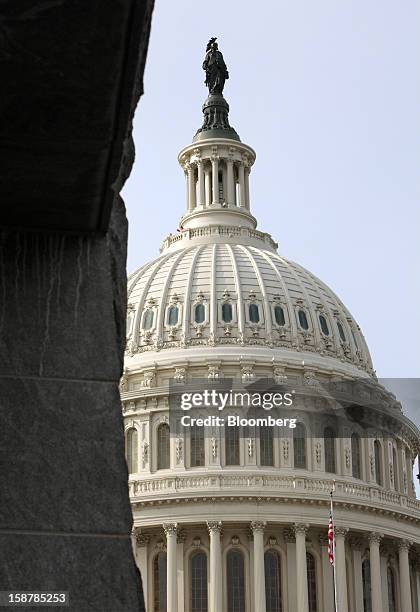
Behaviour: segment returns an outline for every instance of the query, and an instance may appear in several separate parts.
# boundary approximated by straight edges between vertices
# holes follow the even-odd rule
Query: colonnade
[[[362,562],[367,546],[369,550],[372,612],[389,612],[388,593],[386,587],[386,565],[380,546],[384,536],[376,532],[350,534],[347,528],[335,527],[336,593],[339,612],[364,612]],[[307,557],[307,538],[310,524],[296,523],[284,530],[287,549],[287,580],[289,592],[285,608],[291,612],[312,612],[308,596]],[[209,552],[208,611],[221,612],[226,609],[223,576],[224,560],[221,537],[223,526],[222,521],[210,521],[205,524],[209,535]],[[249,612],[266,612],[266,584],[264,554],[266,549],[264,536],[267,532],[266,523],[260,519],[248,524],[251,540],[250,558],[252,562],[252,582]],[[166,575],[167,612],[185,612],[179,608],[178,585],[178,570],[183,570],[183,558],[177,551],[177,534],[183,531],[179,523],[165,523],[163,527],[166,537],[167,570]],[[411,542],[402,539],[395,542],[398,552],[398,583],[399,602],[396,607],[401,612],[420,612],[420,567],[414,577],[415,604],[413,609],[409,553]],[[318,534],[320,547],[321,600],[323,612],[334,611],[334,592],[332,568],[328,556],[328,543],[325,531]],[[147,585],[147,560],[145,554],[136,556]],[[141,536],[136,541],[141,547],[148,539]],[[351,565],[351,585],[348,584],[348,560]],[[318,602],[317,612],[322,610]]]
[[[218,207],[239,208],[249,211],[250,207],[249,196],[249,181],[250,165],[244,160],[235,160],[231,158],[224,159],[217,155],[213,155],[208,159],[199,158],[185,163],[188,187],[187,192],[187,209],[190,214],[197,207]]]

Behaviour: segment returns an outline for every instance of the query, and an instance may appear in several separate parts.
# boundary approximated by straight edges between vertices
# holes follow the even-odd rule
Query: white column
[[[204,173],[205,193],[205,204],[206,206],[210,206],[211,202],[211,169],[209,165],[206,165],[204,169]]]
[[[294,530],[290,528],[288,528],[283,531],[284,540],[286,544],[287,577],[287,600],[289,612],[297,610],[297,600],[296,577],[296,542]]]
[[[418,559],[415,566],[415,570],[416,590],[416,605],[417,607],[416,612],[420,612],[420,559]]]
[[[253,521],[251,524],[251,528],[253,533],[254,545],[254,557],[253,561],[254,573],[254,577],[255,611],[262,612],[266,612],[265,581],[264,548],[264,542],[263,540],[264,530],[266,523],[262,521]]]
[[[204,171],[203,160],[199,159],[197,162],[198,172],[198,184],[199,200],[198,204],[201,206],[205,206],[205,186]]]
[[[243,208],[244,206],[245,208],[245,188],[244,167],[244,163],[242,162],[238,162],[238,171],[239,193],[239,199],[238,206]]]
[[[345,550],[345,537],[348,531],[348,529],[341,527],[335,527],[335,565],[336,575],[337,597],[337,607],[340,612],[348,612],[347,581]]]
[[[185,581],[184,568],[184,545],[186,537],[186,533],[185,530],[178,530],[177,537],[177,581],[178,603],[178,610],[182,612],[185,608],[185,600],[184,585]]]
[[[188,211],[191,212],[193,211],[196,205],[196,192],[195,173],[195,169],[192,165],[188,165],[187,169],[188,173]]]
[[[380,548],[381,579],[382,601],[383,612],[389,612],[388,586],[387,573],[387,569],[388,565],[387,556],[382,549],[382,545]]]
[[[399,575],[400,583],[401,605],[401,610],[405,612],[412,612],[411,587],[410,580],[409,553],[410,543],[405,540],[401,540],[398,542],[399,560]]]
[[[228,206],[232,207],[235,206],[235,188],[234,183],[233,164],[233,160],[228,158],[227,162],[227,200]]]
[[[353,574],[353,586],[355,606],[355,612],[364,612],[363,593],[362,561],[362,540],[353,537],[350,542],[352,558]]]
[[[308,525],[295,523],[294,528],[296,540],[296,574],[297,596],[297,610],[300,612],[309,612],[308,601],[307,573],[306,550],[306,534],[308,530]]]
[[[325,612],[334,612],[334,596],[333,573],[333,568],[328,557],[328,538],[326,533],[322,533],[319,538],[321,550],[322,576],[324,609]]]
[[[148,571],[147,573],[148,565],[147,561],[148,555],[148,544],[150,540],[150,536],[146,534],[142,534],[138,528],[134,528],[134,547],[136,564],[141,574],[142,585],[143,589],[144,600],[146,608],[148,607]]]
[[[209,610],[214,611],[223,611],[222,596],[222,564],[221,543],[220,539],[222,523],[213,521],[214,522],[207,522],[210,538],[210,581],[209,604]]]
[[[218,164],[218,156],[214,155],[211,159],[212,163],[212,205],[219,205],[219,187]]]
[[[372,612],[382,612],[383,608],[382,603],[381,566],[380,568],[380,555],[379,548],[382,535],[375,532],[369,533],[370,561],[371,584],[372,606]]]
[[[249,185],[249,181],[250,167],[246,165],[244,172],[244,179],[245,185],[244,183],[245,199],[245,206],[247,210],[250,210],[250,202]]]
[[[165,532],[167,541],[167,612],[177,612],[178,608],[177,591],[177,523],[167,523],[162,525]]]

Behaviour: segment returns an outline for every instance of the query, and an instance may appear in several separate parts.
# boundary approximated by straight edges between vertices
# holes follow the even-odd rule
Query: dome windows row
[[[194,323],[202,326],[208,319],[208,305],[201,294],[197,303],[193,304],[191,315]],[[236,305],[231,301],[224,299],[219,308],[219,319],[221,323],[230,324],[236,319],[235,315]],[[249,323],[254,324],[263,323],[262,305],[254,301],[252,301],[246,304],[246,317]],[[173,304],[167,307],[165,317],[165,324],[169,327],[175,327],[180,324],[181,310],[181,304]],[[279,327],[283,327],[287,326],[288,319],[287,319],[284,306],[276,303],[272,307],[272,315],[273,323]],[[149,331],[155,326],[156,308],[153,304],[153,307],[147,307],[143,313],[141,326],[144,331]],[[310,330],[310,318],[306,310],[299,307],[296,311],[297,322],[300,329],[305,332]],[[331,325],[324,314],[318,314],[319,327],[323,335],[327,337],[331,336]],[[347,339],[343,325],[340,320],[336,319],[337,330],[341,341],[347,344]],[[353,330],[351,330],[355,347],[359,348]]]
[[[369,481],[374,480],[378,486],[388,486],[393,490],[407,493],[407,486],[404,468],[397,457],[397,451],[394,445],[390,456],[386,457],[386,445],[378,439],[370,441],[353,431],[348,444],[343,444],[333,426],[326,426],[322,432],[323,443],[312,441],[305,425],[300,421],[294,430],[291,438],[280,441],[275,435],[272,427],[258,427],[252,439],[247,428],[227,427],[220,443],[222,447],[222,464],[226,467],[244,466],[244,454],[256,453],[257,465],[270,468],[279,467],[279,453],[283,454],[284,458],[290,456],[290,467],[295,469],[312,470],[316,465],[326,473],[339,475],[343,461],[349,468],[348,474],[356,479]],[[206,441],[203,427],[192,426],[185,438],[185,463],[188,468],[206,467]],[[155,432],[153,470],[171,470],[171,440],[169,423],[160,423]],[[139,434],[134,426],[126,431],[126,455],[129,473],[136,474],[139,469]],[[384,467],[389,464],[391,474],[387,479]],[[216,447],[212,447],[213,454]]]

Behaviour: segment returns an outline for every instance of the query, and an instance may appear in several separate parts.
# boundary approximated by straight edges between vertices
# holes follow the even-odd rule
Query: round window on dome
[[[260,320],[259,310],[258,305],[254,304],[250,304],[249,307],[249,316],[250,322],[254,323],[258,323]]]
[[[168,310],[168,325],[173,326],[177,325],[178,321],[179,312],[179,308],[176,306],[171,306]]]
[[[228,303],[224,303],[221,308],[222,312],[222,318],[225,323],[230,323],[232,320],[233,316],[233,312],[232,305]]]
[[[200,324],[204,322],[205,318],[205,309],[204,305],[200,303],[195,306],[194,315],[194,319],[197,324]]]
[[[309,326],[307,316],[304,310],[299,310],[298,313],[298,318],[300,326],[302,329],[307,330],[309,329]]]
[[[321,329],[324,335],[329,335],[329,329],[326,318],[322,315],[320,315],[319,318]]]
[[[346,338],[343,327],[341,323],[342,322],[337,321],[337,326],[341,340],[344,342],[346,342]]]
[[[150,309],[147,309],[144,315],[143,323],[143,327],[146,331],[152,328],[154,316],[154,311]]]
[[[278,325],[283,326],[285,325],[285,318],[284,311],[282,307],[277,305],[274,308],[275,321]]]

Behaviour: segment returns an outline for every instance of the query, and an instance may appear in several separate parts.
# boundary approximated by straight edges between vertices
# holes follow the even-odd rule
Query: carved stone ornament
[[[346,447],[345,452],[345,460],[346,468],[348,469],[350,468],[351,460],[351,452],[349,447]]]
[[[317,464],[319,465],[321,464],[322,454],[322,444],[319,442],[317,442],[315,448],[315,455]]]
[[[271,548],[272,547],[276,546],[278,542],[277,543],[277,538],[274,536],[270,536],[268,539],[268,544]]]
[[[306,533],[307,535],[309,529],[309,525],[307,524],[298,523],[294,523],[293,528],[295,535],[296,538],[299,534],[302,535],[302,534],[306,536]]]
[[[212,439],[211,437],[211,447],[212,457],[215,458],[217,457],[218,446],[217,445],[217,440],[214,436]]]
[[[193,538],[192,542],[192,546],[195,548],[200,548],[201,546],[201,538],[198,536],[197,536]]]
[[[156,374],[154,370],[150,370],[145,372],[144,371],[143,387],[147,388],[151,388],[155,386],[156,380]]]
[[[240,540],[238,536],[237,535],[233,535],[235,536],[232,536],[231,541],[232,546],[238,546],[240,544]]]
[[[281,385],[281,384],[285,384],[287,381],[287,376],[285,373],[284,369],[279,367],[275,367],[273,371],[273,378],[276,384]]]
[[[284,439],[283,442],[283,455],[284,461],[288,461],[289,455],[289,451],[290,443],[288,439]]]
[[[187,372],[185,367],[177,367],[176,369],[175,367],[174,381],[178,384],[184,384],[186,381],[186,376]]]
[[[304,381],[306,385],[313,387],[319,387],[321,383],[317,380],[316,375],[312,370],[309,370],[304,372]]]
[[[183,442],[182,438],[176,438],[175,447],[176,460],[177,464],[181,463],[183,458]]]
[[[335,526],[334,529],[334,533],[336,538],[339,537],[345,538],[348,533],[349,529],[341,526]]]
[[[380,543],[383,537],[383,534],[376,532],[370,532],[367,537],[370,544],[376,544],[379,546]]]
[[[135,536],[137,546],[141,547],[146,546],[147,546],[150,541],[150,535],[148,534],[142,533],[140,529],[136,528],[133,531],[133,532]]]
[[[252,438],[248,438],[247,442],[248,456],[251,457],[253,456],[254,444],[254,442]]]
[[[160,540],[156,543],[155,547],[157,551],[162,552],[166,552],[166,543],[164,540]]]
[[[149,455],[149,443],[146,441],[144,441],[142,447],[142,464],[143,468],[147,466]]]
[[[264,530],[266,526],[266,522],[265,521],[261,521],[255,520],[257,521],[252,521],[250,525],[251,529],[254,534],[257,532],[260,533],[264,533]]]
[[[176,536],[178,530],[177,523],[164,523],[162,526],[164,531],[167,538],[172,536]]]
[[[375,459],[373,454],[370,454],[369,458],[370,462],[370,467],[371,475],[374,476],[375,474]]]
[[[220,535],[220,534],[222,530],[222,522],[220,521],[208,521],[207,523],[207,527],[210,534],[212,533],[216,533]]]
[[[217,381],[220,377],[220,370],[218,365],[211,365],[213,366],[208,366],[208,380],[213,381]]]
[[[254,373],[253,372],[253,366],[251,365],[243,365],[241,369],[241,378],[243,383],[246,383],[252,381],[255,377]]]

